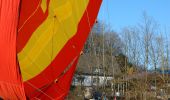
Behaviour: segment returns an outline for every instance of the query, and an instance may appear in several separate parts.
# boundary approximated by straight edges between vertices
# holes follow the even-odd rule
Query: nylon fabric
[[[69,93],[70,85],[72,81],[73,76],[75,71],[78,60],[78,58],[75,58],[73,62],[69,69],[70,70],[66,70],[68,71],[66,72],[54,82],[44,91],[47,95],[48,93],[48,96],[43,94],[39,95],[38,98],[47,100],[51,100],[51,98],[55,100],[62,100],[66,99],[66,97],[68,94]]]
[[[23,80],[26,81],[34,77],[44,70],[51,62],[56,56],[59,52],[64,46],[70,38],[71,39],[76,33],[78,24],[82,17],[88,4],[88,0],[84,0],[84,2],[80,1],[70,0],[50,0],[48,11],[49,9],[48,17],[42,23],[32,34],[27,43],[22,50],[18,54],[21,69],[23,77]],[[39,7],[41,7],[43,13],[45,10],[46,6],[43,1]],[[27,34],[25,33],[18,33],[21,34]],[[51,46],[53,42],[53,47],[51,47]],[[27,30],[27,28],[24,29]]]
[[[18,30],[18,38],[17,42],[18,42],[17,50],[22,74],[24,78],[24,84],[25,92],[28,98],[33,99],[46,99],[44,98],[53,99],[57,99],[62,100],[68,93],[71,82],[72,76],[75,68],[71,67],[66,74],[62,75],[65,71],[68,67],[75,57],[79,56],[85,42],[87,38],[91,28],[95,22],[102,0],[42,0],[23,0],[21,6],[20,18]],[[63,75],[56,83],[54,83],[57,78]],[[56,90],[58,91],[56,94]]]
[[[23,84],[20,73],[19,68],[17,61],[16,50],[16,40],[17,32],[18,14],[19,0],[0,0],[0,75],[0,97],[1,97],[6,100],[19,100],[17,99],[25,100],[25,94]]]

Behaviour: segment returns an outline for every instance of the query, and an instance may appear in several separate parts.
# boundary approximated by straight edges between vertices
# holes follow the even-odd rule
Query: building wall
[[[96,86],[97,86],[97,82],[97,78],[99,78],[99,84],[98,85],[101,86],[108,83],[108,81],[110,81],[114,78],[109,76],[107,77],[101,76],[97,76],[85,75],[81,75],[84,77],[84,81],[82,83],[83,86],[91,86],[92,85],[92,81],[93,81],[93,85]],[[81,82],[79,81],[78,80],[75,76],[72,83],[72,85],[79,86],[77,85],[81,85]]]

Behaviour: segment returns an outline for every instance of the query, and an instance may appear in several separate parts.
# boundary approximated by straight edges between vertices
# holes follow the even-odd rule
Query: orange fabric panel
[[[20,100],[25,100],[25,95],[22,81],[17,61],[16,50],[16,40],[17,30],[18,16],[19,0],[0,0],[0,97],[1,97],[6,100],[6,99],[15,100],[22,99]]]

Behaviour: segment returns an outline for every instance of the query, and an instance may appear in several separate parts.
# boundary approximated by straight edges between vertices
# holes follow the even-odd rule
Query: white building
[[[96,86],[98,86],[96,85],[101,86],[105,84],[107,85],[109,81],[110,81],[114,78],[110,76],[104,77],[104,76],[90,75],[82,75],[78,78],[79,77],[74,77],[73,80],[72,85],[76,85],[76,86],[80,85],[87,86],[93,86],[91,85]]]

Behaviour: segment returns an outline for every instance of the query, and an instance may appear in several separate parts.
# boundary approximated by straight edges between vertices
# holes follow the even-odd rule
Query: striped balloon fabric
[[[65,98],[69,91],[70,86],[80,53],[86,40],[91,29],[96,19],[102,0],[22,0],[20,9],[20,13],[18,29],[17,42],[17,50],[19,63],[24,83],[24,87],[25,91],[27,97],[31,99],[37,99],[50,100],[52,99],[61,100]]]

